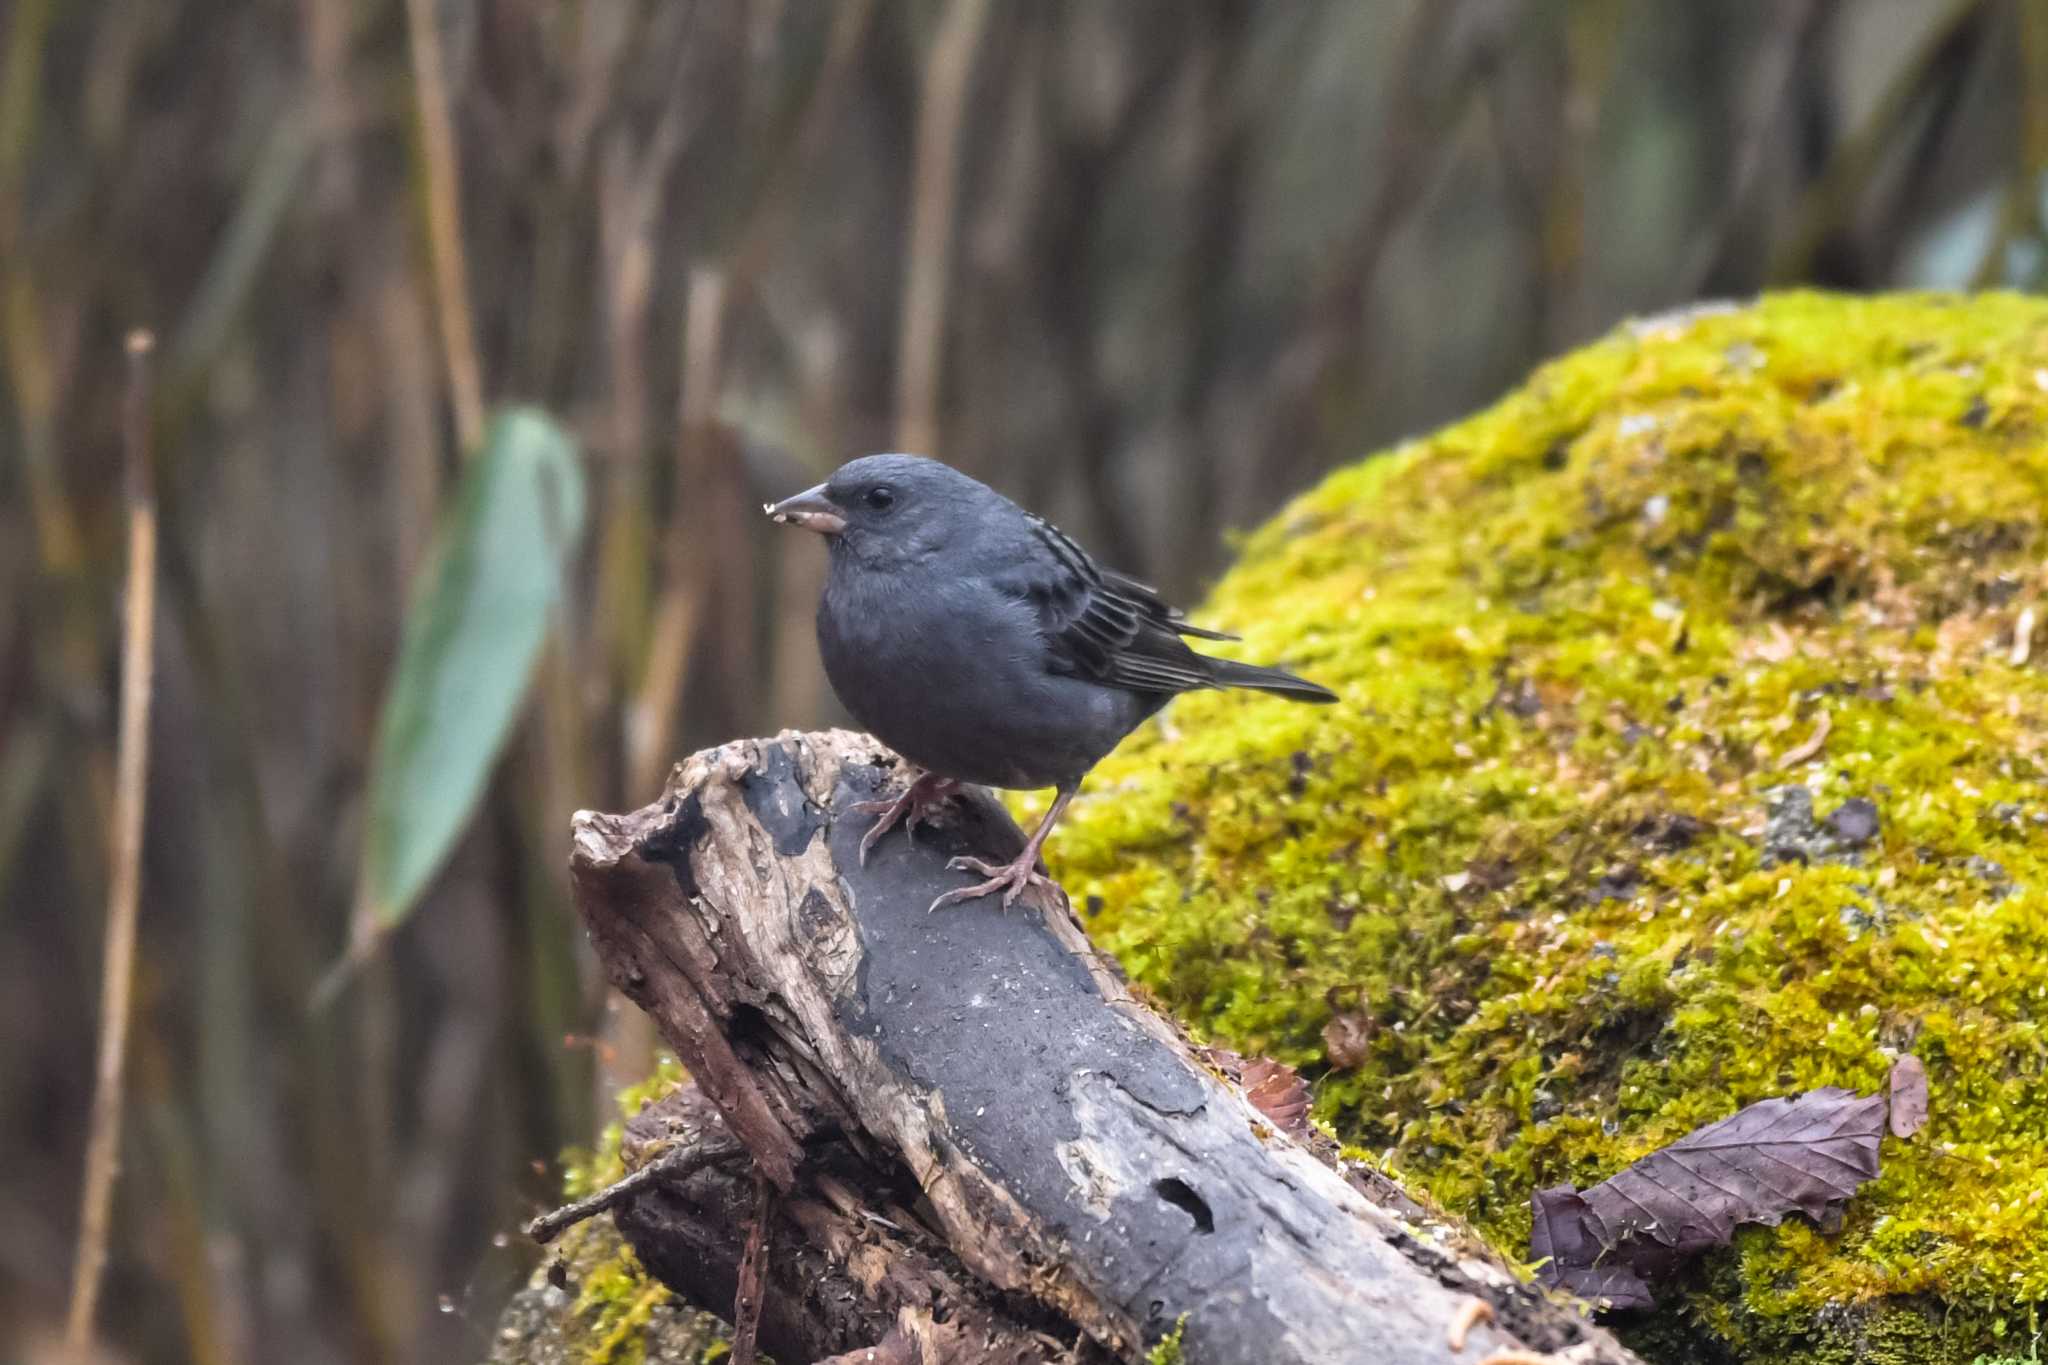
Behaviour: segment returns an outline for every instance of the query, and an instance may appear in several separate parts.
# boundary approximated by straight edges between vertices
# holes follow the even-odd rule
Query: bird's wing
[[[1028,557],[1027,566],[1004,585],[1035,608],[1051,653],[1052,670],[1136,691],[1176,692],[1215,685],[1206,660],[1183,644],[1182,633],[1228,639],[1190,626],[1148,586],[1100,569],[1080,547],[1050,523],[1033,515],[1030,519],[1035,553]]]
[[[1186,621],[1182,611],[1164,601],[1152,586],[1107,569],[1100,569],[1100,574],[1104,583],[1120,596],[1139,604],[1170,626],[1178,635],[1218,641],[1235,641],[1241,638],[1231,634],[1196,626]]]

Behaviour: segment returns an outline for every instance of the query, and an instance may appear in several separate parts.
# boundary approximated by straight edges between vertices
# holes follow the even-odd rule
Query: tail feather
[[[1293,700],[1317,703],[1332,703],[1339,700],[1337,694],[1315,683],[1280,669],[1243,663],[1232,660],[1209,657],[1213,682],[1219,687],[1252,689],[1286,697]]]

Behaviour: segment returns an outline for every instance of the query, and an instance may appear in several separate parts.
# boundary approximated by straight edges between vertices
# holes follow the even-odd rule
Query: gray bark
[[[832,732],[734,743],[698,754],[676,771],[661,802],[628,815],[578,814],[571,865],[578,906],[612,981],[650,1013],[710,1104],[790,1210],[853,1204],[854,1241],[778,1217],[771,1257],[812,1249],[840,1268],[876,1235],[895,1239],[888,1256],[918,1256],[991,1331],[1084,1344],[1083,1354],[1135,1361],[1179,1323],[1188,1365],[1451,1365],[1500,1351],[1553,1352],[1561,1363],[1621,1365],[1634,1359],[1603,1332],[1514,1279],[1471,1232],[1427,1216],[1383,1182],[1353,1181],[1259,1115],[1241,1092],[1195,1058],[1171,1025],[1135,1000],[1065,906],[1024,901],[1006,915],[992,899],[928,914],[925,906],[964,877],[945,868],[956,852],[1008,858],[1023,841],[999,806],[975,793],[939,831],[891,832],[861,868],[856,849],[869,817],[833,814],[899,786],[908,776],[869,738]],[[659,1273],[665,1261],[660,1231],[625,1206],[619,1223]],[[904,1306],[858,1275],[872,1330]],[[929,1359],[995,1359],[955,1344],[923,1351]],[[1462,1353],[1451,1349],[1451,1326],[1481,1314]],[[678,1284],[684,1294],[717,1310],[717,1286]]]

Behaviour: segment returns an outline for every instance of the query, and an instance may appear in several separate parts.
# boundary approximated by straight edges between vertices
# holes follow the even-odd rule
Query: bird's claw
[[[852,812],[879,816],[862,836],[858,851],[859,864],[864,867],[872,847],[885,833],[900,822],[904,824],[906,836],[914,841],[914,831],[919,823],[935,824],[934,812],[947,801],[959,785],[956,781],[927,774],[920,775],[899,797],[858,802],[849,806]]]
[[[1001,906],[1005,912],[1026,888],[1036,885],[1059,895],[1059,886],[1048,876],[1039,870],[1035,850],[1027,850],[1025,854],[1007,864],[992,864],[981,859],[962,855],[949,859],[948,870],[976,872],[988,879],[975,885],[946,892],[935,898],[927,912],[934,912],[945,906],[981,898],[997,891],[1002,891]]]

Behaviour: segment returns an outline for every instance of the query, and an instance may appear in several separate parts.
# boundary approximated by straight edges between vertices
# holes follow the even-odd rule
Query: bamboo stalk
[[[481,449],[483,430],[482,386],[473,324],[466,293],[466,265],[462,244],[459,163],[432,0],[406,0],[406,10],[425,173],[428,228],[439,323],[461,451],[465,459]]]
[[[690,533],[696,522],[691,505],[705,484],[721,376],[726,292],[724,273],[706,266],[692,272],[687,296],[679,421],[678,476],[664,551],[665,582],[656,615],[647,669],[628,714],[626,771],[629,791],[637,795],[652,789],[672,757],[673,731],[687,682],[688,663],[704,612],[710,566]]]
[[[663,547],[663,585],[655,610],[645,672],[625,709],[625,774],[629,793],[654,791],[672,758],[676,729],[690,683],[689,662],[706,619],[715,562],[696,502],[710,485],[715,447],[716,406],[722,382],[725,316],[729,296],[724,272],[709,266],[692,270],[687,291],[678,419],[677,476]],[[649,1075],[655,1065],[657,1040],[650,1022],[640,1011],[620,1008],[617,995],[610,996],[596,1073],[599,1113],[617,1089]]]
[[[113,1183],[117,1175],[138,910],[152,677],[157,524],[149,445],[149,355],[155,340],[148,331],[136,330],[127,341],[129,374],[123,425],[129,530],[127,602],[124,620],[116,788],[104,960],[101,1028],[83,1188],[79,1236],[66,1340],[74,1354],[89,1347],[107,1251]]]
[[[1824,240],[1850,216],[1894,144],[1891,134],[1907,120],[1942,52],[1965,24],[1977,16],[1984,0],[1949,0],[1915,47],[1905,53],[1863,120],[1831,149],[1825,171],[1804,191],[1789,232],[1781,239],[1767,270],[1767,281],[1775,286],[1804,281]]]
[[[908,259],[901,314],[897,401],[897,447],[903,451],[936,455],[946,296],[950,271],[960,138],[967,91],[989,10],[988,0],[953,0],[945,12],[930,60],[918,116]]]

